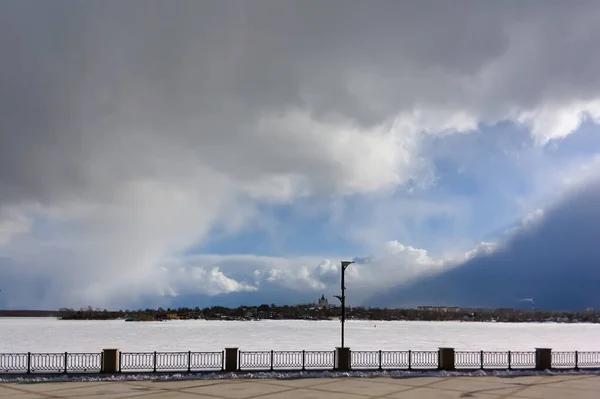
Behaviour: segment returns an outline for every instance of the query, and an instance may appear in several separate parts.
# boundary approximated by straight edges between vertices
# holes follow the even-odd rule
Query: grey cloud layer
[[[213,226],[225,224],[234,230],[257,216],[253,201],[292,201],[299,196],[361,194],[392,188],[419,175],[427,166],[420,151],[420,134],[472,130],[477,124],[507,118],[531,124],[540,141],[567,134],[577,125],[581,111],[599,116],[600,52],[594,50],[600,40],[600,5],[590,0],[555,4],[541,1],[490,3],[472,1],[442,2],[304,2],[260,1],[255,2],[133,1],[119,3],[62,1],[47,3],[22,0],[2,2],[0,12],[0,255],[12,259],[3,281],[23,281],[22,286],[32,290],[38,280],[43,287],[42,303],[86,301],[97,303],[165,291],[159,277],[165,260],[202,241]]]

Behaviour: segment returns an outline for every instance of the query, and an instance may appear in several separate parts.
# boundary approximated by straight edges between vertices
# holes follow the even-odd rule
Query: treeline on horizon
[[[201,308],[197,307],[162,308],[154,309],[123,310],[113,311],[88,308],[78,310],[61,308],[55,316],[63,320],[111,320],[127,318],[132,321],[148,321],[181,319],[186,320],[194,319],[211,320],[327,320],[341,317],[341,307],[320,307],[313,305],[280,306],[263,304],[259,306],[242,306],[235,308],[219,306]],[[373,320],[438,321],[487,321],[510,322],[550,321],[571,322],[585,322],[600,323],[600,313],[593,311],[577,312],[509,309],[460,309],[453,311],[446,311],[400,308],[381,308],[347,307],[346,316],[348,320]]]

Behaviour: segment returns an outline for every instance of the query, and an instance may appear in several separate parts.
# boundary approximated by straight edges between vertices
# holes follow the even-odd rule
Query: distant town
[[[77,310],[64,308],[57,311],[0,310],[0,317],[55,317],[65,320],[116,320],[133,321],[206,320],[241,321],[264,320],[335,320],[341,317],[341,307],[330,305],[324,295],[314,303],[289,306],[280,306],[273,304],[264,304],[257,306],[243,306],[232,308],[217,306],[201,308],[190,308],[186,307],[131,310],[129,309],[115,311],[96,309],[90,307]],[[497,309],[475,308],[464,308],[444,306],[421,306],[414,308],[367,308],[359,306],[346,308],[346,320],[418,321],[453,321],[476,322],[547,322],[570,323],[600,323],[600,313],[591,308],[578,312],[503,308]]]

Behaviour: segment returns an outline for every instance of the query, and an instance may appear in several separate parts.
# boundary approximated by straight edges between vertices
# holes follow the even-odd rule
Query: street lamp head
[[[355,263],[352,261],[342,261],[341,264],[343,269],[345,270],[349,265]]]

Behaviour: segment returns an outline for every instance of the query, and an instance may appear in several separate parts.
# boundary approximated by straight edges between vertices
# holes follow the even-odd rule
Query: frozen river
[[[118,348],[125,351],[219,351],[226,347],[238,347],[243,350],[331,350],[340,344],[340,321],[334,321],[179,321],[157,322],[91,321],[62,321],[51,318],[0,318],[0,352],[96,352],[106,348]],[[432,350],[447,346],[462,350],[532,350],[537,347],[547,347],[563,351],[600,351],[600,324],[575,324],[531,323],[513,324],[495,323],[347,321],[346,326],[346,346],[356,350]]]

